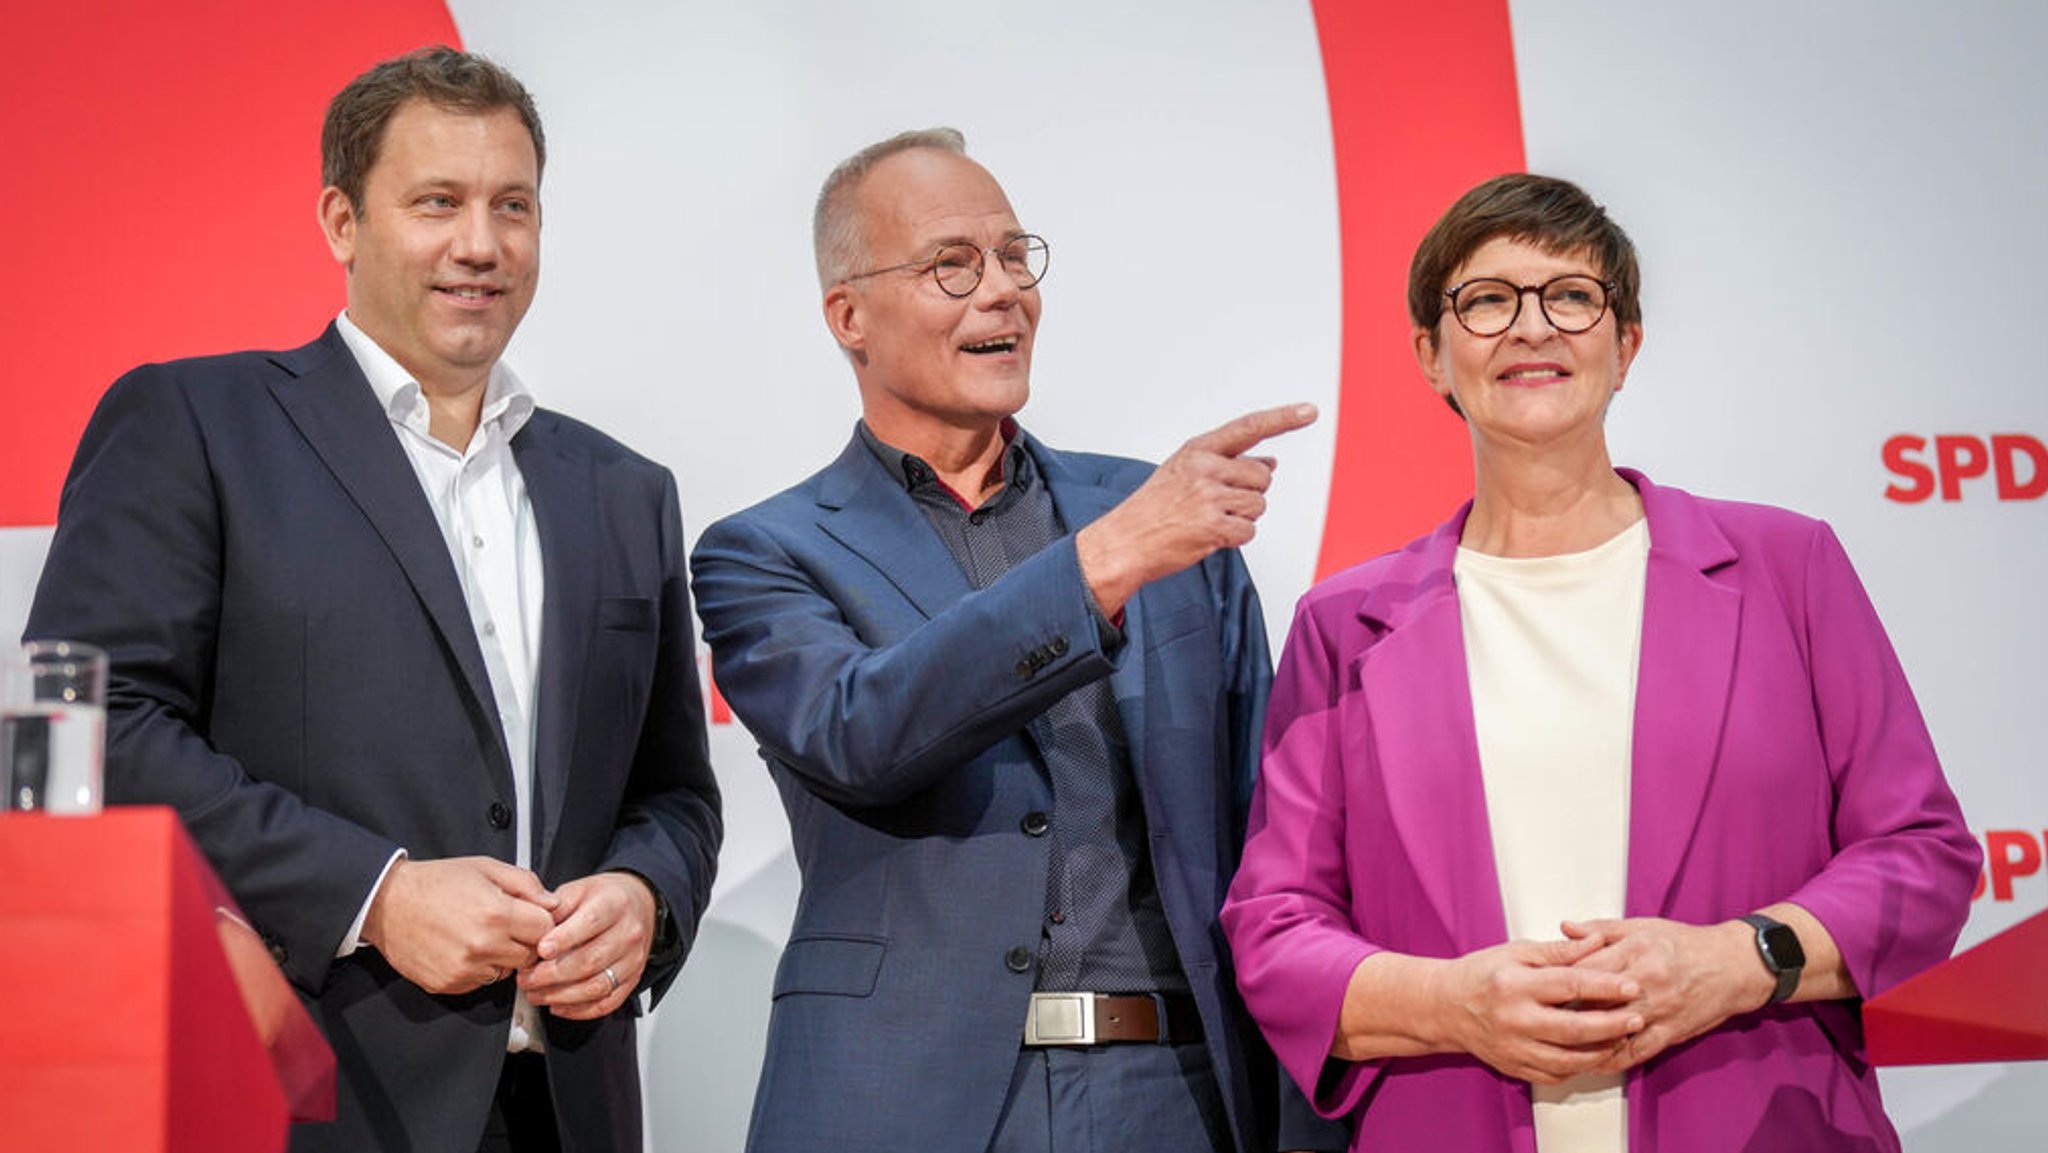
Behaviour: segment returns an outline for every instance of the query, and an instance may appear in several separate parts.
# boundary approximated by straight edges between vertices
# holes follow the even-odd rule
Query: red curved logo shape
[[[457,31],[442,0],[376,0],[333,11],[231,0],[191,0],[173,5],[134,0],[121,4],[17,5],[8,15],[8,39],[17,46],[0,81],[0,247],[7,265],[0,282],[0,345],[12,360],[0,376],[0,526],[51,525],[63,476],[93,404],[116,376],[143,361],[253,347],[296,347],[343,302],[343,282],[318,233],[319,135],[326,102],[370,63],[426,44],[457,44]]]
[[[1343,269],[1340,397],[1331,490],[1317,566],[1318,579],[1404,543],[1442,520],[1471,490],[1470,449],[1464,426],[1423,382],[1412,356],[1406,305],[1406,272],[1414,247],[1439,214],[1473,183],[1525,165],[1507,0],[1435,0],[1427,4],[1314,0],[1335,148]]]

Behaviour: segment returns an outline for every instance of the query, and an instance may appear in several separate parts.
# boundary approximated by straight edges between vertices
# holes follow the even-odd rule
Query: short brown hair
[[[1445,307],[1449,279],[1483,244],[1500,237],[1521,241],[1553,254],[1586,254],[1595,265],[1600,278],[1610,283],[1610,308],[1619,324],[1640,323],[1640,275],[1635,248],[1628,236],[1584,190],[1567,180],[1525,173],[1514,173],[1494,177],[1463,194],[1434,224],[1418,246],[1411,263],[1408,286],[1408,306],[1413,324],[1434,334]]]
[[[323,186],[339,188],[360,211],[367,176],[377,160],[388,123],[407,102],[421,99],[443,110],[480,115],[508,107],[519,115],[533,140],[537,174],[545,165],[544,136],[537,108],[525,87],[507,70],[483,57],[436,45],[382,62],[355,78],[334,97],[328,107],[321,137]]]

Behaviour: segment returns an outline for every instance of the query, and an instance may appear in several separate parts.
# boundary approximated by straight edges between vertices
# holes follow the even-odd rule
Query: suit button
[[[1032,958],[1031,951],[1022,946],[1015,946],[1008,950],[1005,956],[1006,967],[1011,971],[1017,973],[1027,972],[1031,968]]]
[[[1051,654],[1055,657],[1064,655],[1069,650],[1069,641],[1063,636],[1058,636],[1049,645]]]
[[[487,811],[487,819],[492,827],[501,830],[509,827],[511,823],[511,812],[503,802],[493,801]]]
[[[1048,816],[1045,812],[1035,810],[1026,814],[1020,822],[1021,829],[1029,836],[1036,837],[1044,835],[1050,824]]]
[[[1018,662],[1016,666],[1016,673],[1020,679],[1028,679],[1037,671],[1037,667],[1029,658]]]

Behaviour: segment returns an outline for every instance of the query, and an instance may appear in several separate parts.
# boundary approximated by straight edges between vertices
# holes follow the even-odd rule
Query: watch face
[[[1765,954],[1775,969],[1780,971],[1802,968],[1806,959],[1801,945],[1795,932],[1786,925],[1774,923],[1762,931],[1761,938]]]

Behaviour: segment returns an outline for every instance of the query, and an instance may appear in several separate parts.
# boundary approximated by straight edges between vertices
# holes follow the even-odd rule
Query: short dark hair
[[[1407,301],[1413,324],[1434,334],[1444,310],[1449,278],[1481,247],[1497,237],[1518,240],[1555,254],[1586,254],[1602,279],[1610,283],[1610,308],[1619,324],[1640,323],[1640,274],[1635,247],[1627,235],[1583,189],[1563,179],[1525,173],[1496,176],[1465,193],[1438,219],[1420,243],[1411,262]]]
[[[360,211],[367,176],[377,160],[388,122],[410,101],[423,100],[442,110],[481,115],[507,107],[517,113],[529,132],[535,149],[537,174],[545,165],[544,136],[538,111],[527,89],[507,69],[485,58],[443,46],[431,46],[377,64],[346,85],[329,103],[321,137],[323,186],[339,188]]]

